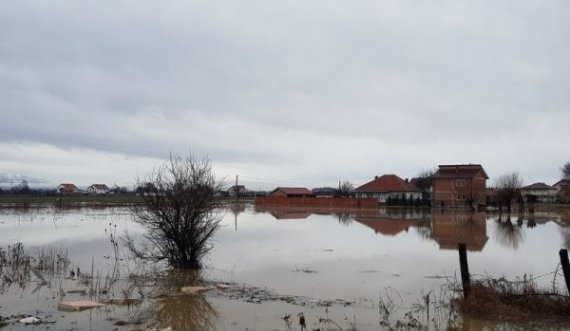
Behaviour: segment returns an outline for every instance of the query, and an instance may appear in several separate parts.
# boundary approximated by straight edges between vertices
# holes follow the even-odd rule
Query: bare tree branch
[[[134,221],[144,227],[146,231],[141,244],[136,245],[132,237],[124,237],[124,243],[135,256],[155,261],[166,260],[169,265],[179,268],[186,268],[197,269],[201,267],[200,262],[213,246],[207,244],[220,225],[220,218],[216,210],[219,204],[214,194],[222,189],[222,182],[216,180],[209,160],[205,158],[198,160],[192,155],[184,158],[171,152],[169,162],[153,170],[150,175],[143,180],[137,179],[138,185],[137,191],[143,199],[143,204],[133,206]]]

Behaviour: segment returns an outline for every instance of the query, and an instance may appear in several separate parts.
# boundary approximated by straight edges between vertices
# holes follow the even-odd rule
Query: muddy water
[[[298,313],[304,313],[309,329],[336,329],[381,330],[382,316],[379,312],[382,305],[389,307],[390,314],[388,322],[394,324],[399,320],[411,322],[406,313],[433,330],[444,328],[450,317],[442,310],[434,310],[450,293],[443,290],[459,276],[457,243],[466,243],[468,250],[469,268],[474,277],[514,277],[532,274],[540,287],[551,287],[558,262],[558,250],[570,245],[570,220],[566,212],[548,211],[508,218],[494,214],[466,214],[458,212],[401,211],[397,210],[345,211],[262,208],[251,206],[237,206],[223,211],[223,227],[216,235],[213,249],[200,276],[199,284],[213,287],[224,285],[198,296],[176,295],[181,286],[196,284],[196,274],[145,279],[134,282],[130,275],[140,273],[142,266],[127,259],[124,249],[119,247],[117,263],[112,241],[126,231],[138,237],[144,231],[131,222],[129,210],[118,208],[62,210],[49,209],[3,210],[0,214],[0,248],[22,242],[31,256],[50,250],[68,256],[70,263],[57,272],[46,272],[42,280],[33,274],[25,281],[2,282],[0,290],[0,316],[29,314],[51,323],[34,326],[39,329],[91,330],[165,328],[203,330],[287,330],[287,322],[281,318],[289,314],[293,329],[297,329]],[[133,297],[143,300],[139,305],[112,305],[80,312],[64,312],[57,309],[58,301],[97,299],[112,297]],[[465,321],[466,330],[528,328],[529,326],[506,325],[482,321]],[[422,298],[429,293],[431,310],[428,318]],[[96,274],[94,278],[71,277],[70,270],[78,271],[82,274]],[[5,329],[30,329],[19,323],[11,323]],[[559,289],[566,290],[560,275],[556,280]],[[89,292],[100,290],[96,296]]]

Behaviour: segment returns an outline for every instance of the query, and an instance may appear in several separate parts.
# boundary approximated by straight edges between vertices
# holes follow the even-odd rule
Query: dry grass
[[[467,299],[457,298],[452,300],[452,305],[461,312],[464,316],[489,319],[527,321],[540,319],[562,321],[568,321],[570,314],[570,297],[560,294],[554,287],[552,291],[539,290],[532,279],[525,276],[522,280],[514,282],[507,281],[503,278],[478,280],[473,282],[470,295]]]

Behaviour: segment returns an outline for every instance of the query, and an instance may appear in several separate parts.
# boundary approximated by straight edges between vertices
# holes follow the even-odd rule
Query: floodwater
[[[47,208],[19,210],[0,209],[0,245],[6,253],[19,241],[30,256],[51,255],[61,259],[66,256],[69,261],[38,275],[32,272],[23,277],[4,263],[0,272],[13,278],[0,280],[0,315],[4,317],[21,314],[36,316],[49,323],[26,327],[21,323],[9,323],[4,329],[111,330],[162,329],[170,327],[175,330],[299,330],[297,314],[304,313],[309,330],[383,330],[381,323],[395,325],[398,320],[433,330],[445,328],[450,320],[465,330],[525,329],[530,326],[461,319],[448,313],[445,304],[453,293],[450,289],[460,278],[457,244],[467,244],[469,268],[473,278],[489,277],[513,279],[526,275],[534,277],[540,288],[552,288],[553,284],[566,294],[563,277],[554,273],[559,262],[558,251],[570,245],[570,215],[568,211],[542,211],[529,215],[471,214],[453,211],[399,210],[359,210],[346,211],[264,208],[247,205],[236,205],[220,212],[223,226],[213,240],[214,246],[201,273],[172,273],[167,277],[133,277],[161,267],[132,261],[123,247],[113,245],[126,232],[136,237],[144,233],[132,220],[127,208],[76,209],[66,210]],[[123,298],[137,299],[136,304],[122,305],[113,304],[78,312],[58,311],[59,301]],[[180,287],[198,284],[214,289],[199,295],[180,295]],[[290,314],[290,325],[282,318]],[[390,316],[381,313],[384,307],[390,312]],[[426,308],[426,296],[431,305]]]

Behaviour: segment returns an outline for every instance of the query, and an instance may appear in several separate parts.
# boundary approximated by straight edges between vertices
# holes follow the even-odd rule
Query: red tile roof
[[[73,184],[67,183],[63,183],[58,186],[58,188],[61,187],[61,189],[72,191],[75,191],[79,189]]]
[[[313,193],[309,190],[305,188],[284,187],[279,187],[274,190],[271,193],[278,191],[280,191],[286,194],[287,195],[313,195]]]
[[[396,175],[393,174],[383,175],[384,176],[377,177],[372,181],[365,184],[359,187],[354,191],[358,192],[371,192],[378,193],[401,192],[420,192],[417,188]]]
[[[100,190],[109,190],[108,186],[104,184],[93,184],[90,186]]]
[[[439,165],[438,171],[434,174],[433,178],[444,179],[467,178],[473,178],[478,174],[476,173],[482,172],[482,174],[486,179],[490,179],[489,178],[481,165],[477,164],[460,164],[456,165]]]

